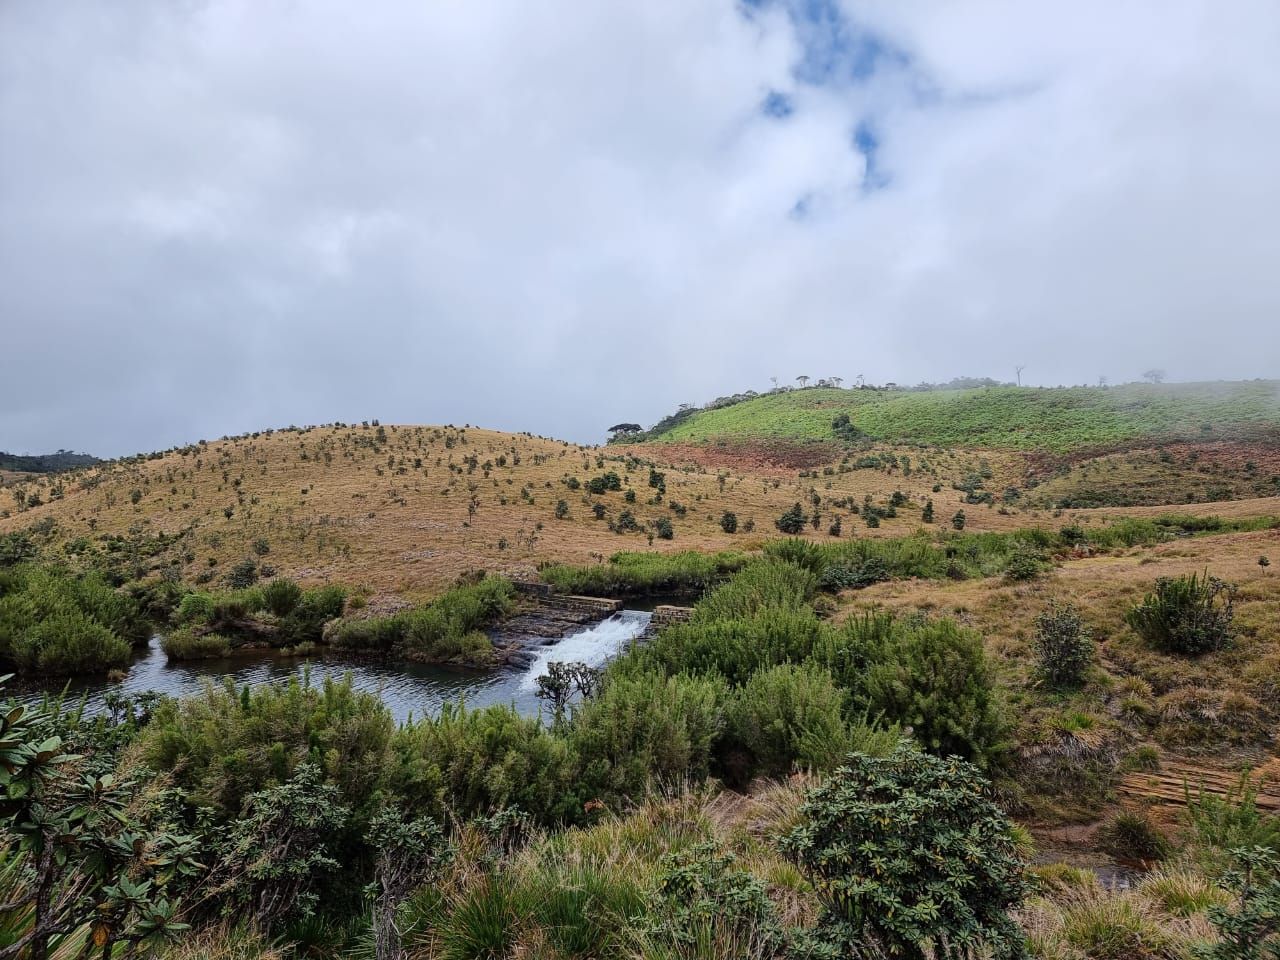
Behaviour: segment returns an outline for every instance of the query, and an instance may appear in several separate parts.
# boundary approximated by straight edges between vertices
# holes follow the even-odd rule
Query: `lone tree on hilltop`
[[[810,378],[810,377],[806,375],[802,375],[796,377],[797,382],[799,383],[802,389],[806,386]]]
[[[1163,369],[1157,368],[1152,368],[1143,373],[1143,379],[1152,384],[1160,384],[1166,379],[1166,373]]]
[[[642,428],[640,424],[623,422],[612,426],[608,428],[608,432],[617,436],[623,436],[641,432]]]

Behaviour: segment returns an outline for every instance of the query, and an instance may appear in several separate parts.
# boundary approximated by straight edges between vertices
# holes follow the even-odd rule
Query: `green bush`
[[[514,602],[514,589],[509,580],[499,577],[487,577],[476,583],[453,588],[426,605],[389,616],[347,620],[336,625],[329,634],[329,642],[338,648],[374,652],[393,652],[412,659],[430,662],[460,661],[481,663],[489,658],[492,644],[481,628],[496,622],[509,614]]]
[[[776,527],[782,532],[789,535],[798,535],[804,531],[805,525],[807,519],[801,504],[797,502],[780,516],[775,522]]]
[[[720,521],[720,525],[723,532],[727,534],[735,534],[738,529],[738,519],[736,513],[729,511],[725,511],[722,515]]]
[[[448,704],[437,719],[427,718],[399,729],[392,740],[388,787],[414,815],[426,814],[441,820],[448,814],[465,817],[514,806],[544,823],[563,818],[581,809],[574,782],[576,764],[569,744],[546,728],[538,718],[521,716],[511,707],[497,706],[475,711]]]
[[[711,554],[693,550],[671,553],[631,552],[616,552],[607,563],[584,566],[553,564],[540,567],[539,577],[560,592],[598,596],[617,596],[626,594],[678,592],[692,590],[701,591],[742,567],[748,558],[738,552],[722,552]]]
[[[1156,581],[1154,594],[1148,594],[1142,603],[1132,608],[1125,617],[1129,627],[1162,652],[1195,655],[1221,649],[1230,641],[1232,634],[1234,587],[1206,573],[1203,577],[1196,574],[1174,578],[1161,578]]]
[[[993,671],[986,658],[980,636],[947,620],[936,620],[892,631],[878,659],[870,664],[865,681],[865,706],[869,713],[909,729],[917,741],[930,752],[942,756],[957,755],[986,768],[1000,763],[1008,749],[1008,728],[1002,713]]]
[[[216,633],[198,633],[190,626],[181,626],[173,629],[161,638],[161,648],[170,659],[179,660],[216,659],[228,656],[232,647],[231,642],[225,637]]]
[[[139,738],[138,753],[143,762],[156,772],[170,774],[175,784],[190,793],[191,801],[223,820],[236,816],[248,795],[291,778],[302,763],[314,762],[338,789],[343,802],[359,813],[364,810],[381,783],[394,726],[390,713],[376,694],[355,691],[349,679],[312,686],[305,677],[278,684],[238,689],[229,678],[222,686],[208,685],[201,695],[160,703]]]
[[[262,588],[263,601],[266,609],[277,616],[283,617],[291,613],[298,605],[302,599],[303,593],[300,587],[294,582],[286,578],[276,578]]]
[[[710,770],[713,746],[723,732],[727,689],[723,680],[711,677],[669,676],[653,671],[637,671],[628,675],[609,674],[603,691],[574,710],[569,734],[581,764],[583,784],[595,797],[638,800],[651,785],[676,786],[705,778]]]
[[[788,939],[763,881],[737,865],[734,855],[723,850],[715,841],[706,841],[663,857],[659,865],[661,875],[651,896],[647,919],[637,932],[639,958],[686,957],[782,958],[786,955]]]
[[[52,676],[102,672],[128,664],[132,645],[146,642],[151,628],[136,599],[109,586],[97,572],[78,576],[60,567],[22,564],[5,569],[0,576],[0,664],[8,664],[25,673],[37,671]]]
[[[832,769],[849,751],[849,733],[843,718],[847,694],[837,688],[828,672],[813,663],[800,666],[786,663],[757,672],[728,702],[726,737],[732,750],[740,751],[750,758],[748,778],[758,775],[778,777],[791,773],[793,767],[822,771]]]
[[[673,675],[680,673],[721,675],[734,685],[745,683],[758,670],[789,662],[800,662],[807,658],[819,640],[823,628],[811,609],[773,606],[748,619],[722,619],[671,625],[660,632],[658,636],[616,665],[618,672],[628,669],[631,663],[658,667],[665,673]]]
[[[1162,860],[1170,853],[1170,843],[1145,811],[1139,812],[1122,811],[1114,816],[1099,828],[1097,838],[1100,848],[1117,859],[1130,861],[1149,862]]]
[[[1054,686],[1064,687],[1077,685],[1083,681],[1086,672],[1094,659],[1094,644],[1091,632],[1083,622],[1076,607],[1052,600],[1049,605],[1037,618],[1033,645],[1039,672],[1046,682]]]
[[[983,946],[999,957],[1022,956],[1023,933],[1010,915],[1028,891],[1011,823],[985,795],[987,783],[975,767],[955,757],[940,759],[903,747],[884,760],[855,755],[809,794],[800,811],[801,823],[782,840],[785,853],[808,875],[822,901],[823,911],[811,935],[822,956],[860,956],[879,950],[896,957],[924,960],[928,947],[964,956]]]
[[[775,608],[795,610],[807,606],[816,589],[816,579],[813,574],[790,563],[767,559],[748,564],[730,580],[707,594],[696,606],[692,621],[702,623],[716,620],[741,619],[752,617],[767,609]]]

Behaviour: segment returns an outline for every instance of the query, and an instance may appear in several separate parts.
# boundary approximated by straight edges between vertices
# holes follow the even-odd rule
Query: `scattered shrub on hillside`
[[[585,485],[588,492],[598,495],[611,491],[617,491],[622,489],[621,479],[615,471],[609,471],[601,475],[589,479]]]
[[[921,519],[923,523],[932,524],[934,521],[934,508],[933,501],[929,499],[922,510]]]
[[[1047,568],[1047,563],[1040,551],[1029,545],[1018,545],[1010,554],[1005,563],[1004,575],[1008,580],[1016,582],[1026,582],[1036,578]]]
[[[665,517],[660,517],[653,521],[654,532],[656,536],[661,539],[669,540],[673,539],[674,533],[674,529],[671,521]]]
[[[1024,934],[1010,915],[1029,891],[1011,823],[986,796],[987,783],[975,767],[955,757],[940,759],[902,747],[884,760],[855,755],[808,795],[800,811],[801,823],[783,839],[783,850],[810,878],[822,901],[823,912],[810,935],[825,956],[859,956],[871,950],[895,956],[922,958],[929,947],[962,955],[982,946],[1001,958],[1021,955]]]
[[[554,510],[554,515],[556,519],[567,519],[570,514],[568,503],[563,499],[559,499],[556,503]]]
[[[243,590],[252,586],[259,580],[259,574],[257,562],[249,558],[245,558],[237,563],[227,575],[226,580],[228,587],[233,590]]]
[[[1163,652],[1193,655],[1219,650],[1229,642],[1232,636],[1233,606],[1235,587],[1207,573],[1203,576],[1195,574],[1173,578],[1163,577],[1156,581],[1154,594],[1148,594],[1142,603],[1132,608],[1126,615],[1126,621],[1139,635]]]
[[[1074,606],[1051,600],[1047,608],[1038,615],[1033,643],[1039,672],[1046,682],[1054,686],[1065,687],[1081,684],[1094,656],[1094,644],[1091,632],[1085,624]]]
[[[801,504],[797,502],[779,517],[775,524],[781,532],[791,535],[797,535],[803,532],[806,520],[806,516]]]
[[[954,514],[951,521],[952,527],[956,530],[963,530],[966,522],[965,512],[962,508]]]
[[[723,532],[727,534],[733,534],[737,532],[738,528],[738,519],[736,513],[729,511],[725,511],[720,518],[720,525]]]

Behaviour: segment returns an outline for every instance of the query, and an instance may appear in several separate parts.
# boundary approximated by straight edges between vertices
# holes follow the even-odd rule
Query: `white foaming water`
[[[541,649],[521,679],[520,686],[525,691],[536,689],[538,677],[546,675],[550,662],[581,662],[591,666],[601,666],[624,648],[627,643],[641,634],[648,625],[652,614],[642,611],[625,610],[590,627],[566,636],[556,643]]]

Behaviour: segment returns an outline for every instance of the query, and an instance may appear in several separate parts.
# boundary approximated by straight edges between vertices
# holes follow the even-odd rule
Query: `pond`
[[[199,693],[206,681],[218,683],[229,677],[238,685],[256,685],[308,674],[313,685],[327,677],[340,678],[349,674],[356,689],[377,693],[398,721],[437,715],[445,703],[463,701],[471,708],[508,703],[525,715],[536,715],[543,704],[536,696],[538,679],[553,661],[579,661],[599,667],[619,653],[647,627],[651,615],[648,611],[627,609],[590,626],[575,631],[550,644],[536,648],[537,656],[527,667],[478,670],[390,661],[350,660],[335,655],[318,658],[289,658],[271,655],[196,661],[170,661],[160,648],[159,637],[153,637],[146,651],[132,664],[123,682],[111,682],[98,678],[73,679],[67,684],[68,700],[85,698],[88,713],[102,712],[109,691],[132,695],[153,690],[176,698]],[[62,690],[62,683],[31,684],[29,677],[19,699]]]

